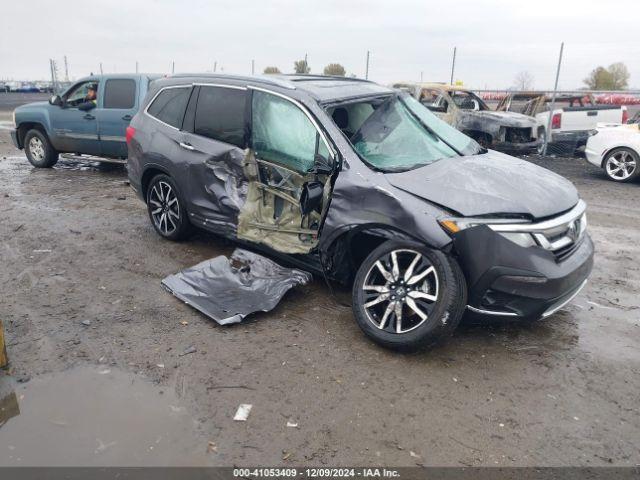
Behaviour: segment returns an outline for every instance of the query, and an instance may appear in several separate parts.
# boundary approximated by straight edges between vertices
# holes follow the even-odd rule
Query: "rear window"
[[[191,86],[174,88],[167,88],[159,93],[155,99],[147,109],[148,114],[167,124],[176,128],[181,128],[186,106],[188,102],[191,91]]]
[[[245,90],[217,87],[201,86],[198,98],[194,123],[194,133],[243,148],[245,143],[244,127],[245,123]]]
[[[107,109],[130,109],[134,107],[136,94],[136,82],[132,79],[108,79],[105,84],[105,89],[103,105]]]

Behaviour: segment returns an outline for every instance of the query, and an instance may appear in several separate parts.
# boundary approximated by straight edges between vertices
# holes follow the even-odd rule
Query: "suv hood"
[[[496,122],[503,126],[522,128],[526,128],[530,127],[535,128],[537,121],[532,117],[515,112],[495,111],[475,111],[471,112],[465,112],[466,114],[478,119],[482,119],[489,122]]]
[[[384,175],[392,186],[468,217],[497,214],[519,214],[535,219],[552,216],[568,210],[577,204],[579,197],[576,189],[570,181],[546,169],[516,158],[490,150],[487,154],[443,159],[425,167],[400,173],[388,173]]]

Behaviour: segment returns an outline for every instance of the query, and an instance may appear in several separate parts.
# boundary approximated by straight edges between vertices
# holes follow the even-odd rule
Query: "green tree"
[[[624,90],[628,85],[628,81],[630,76],[627,68],[625,64],[621,62],[618,62],[611,65],[607,68],[600,66],[594,69],[584,81],[584,82],[590,89],[599,90]]]
[[[294,69],[295,73],[300,74],[306,74],[310,73],[310,68],[307,63],[306,59],[302,59],[294,62]]]
[[[280,74],[281,72],[277,67],[273,66],[269,66],[265,68],[263,72],[265,74]]]
[[[344,67],[340,64],[336,63],[332,63],[324,67],[324,75],[341,76],[345,77],[344,76],[346,75],[346,71]]]

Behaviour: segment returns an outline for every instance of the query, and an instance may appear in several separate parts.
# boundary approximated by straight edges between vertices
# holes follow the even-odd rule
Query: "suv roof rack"
[[[251,81],[257,81],[262,83],[289,89],[296,89],[295,85],[289,80],[282,78],[278,75],[240,75],[228,74],[206,73],[182,73],[168,76],[167,78],[215,78],[232,80]]]
[[[337,80],[357,82],[368,83],[374,83],[373,81],[356,77],[349,77],[333,75],[304,74],[292,73],[294,74],[280,74],[280,76],[285,77],[289,77],[291,82],[318,81],[322,81]]]

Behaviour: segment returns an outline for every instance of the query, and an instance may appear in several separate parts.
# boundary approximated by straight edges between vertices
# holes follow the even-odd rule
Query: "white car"
[[[619,182],[630,182],[640,177],[640,125],[636,124],[626,125],[608,125],[597,128],[589,138],[586,145],[585,154],[588,161],[594,165],[603,168],[607,176],[612,180]]]

